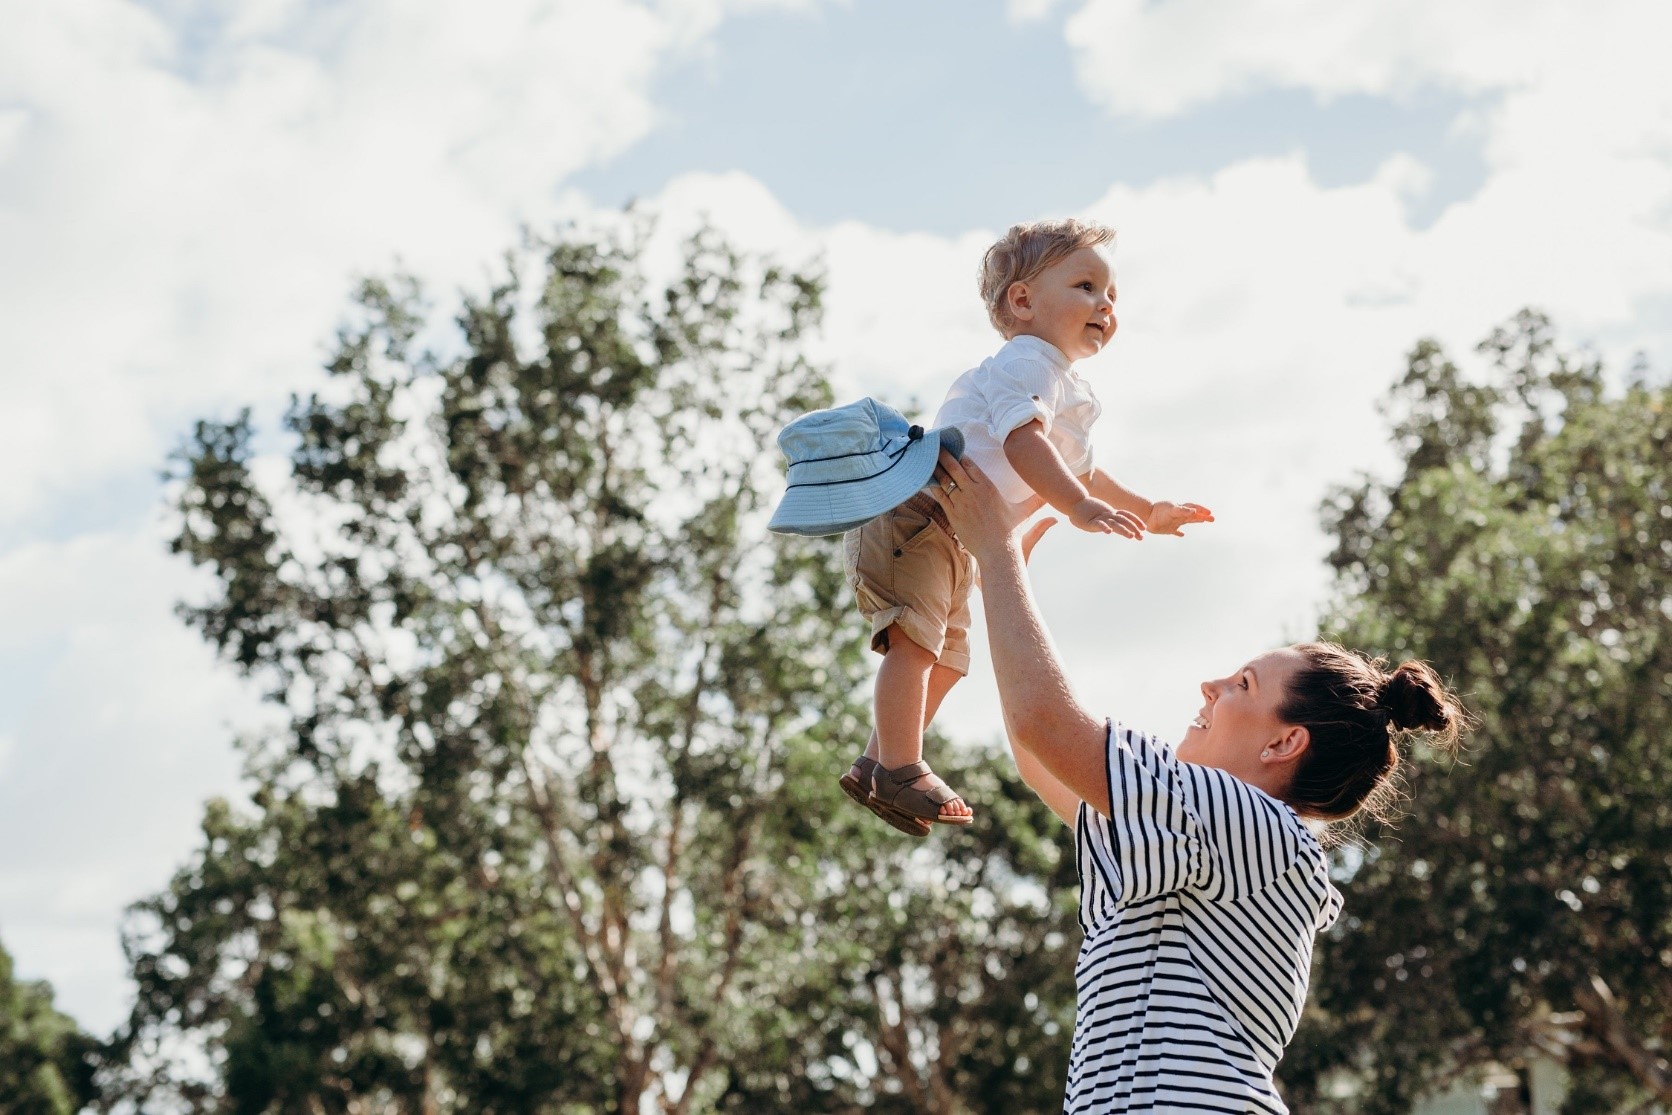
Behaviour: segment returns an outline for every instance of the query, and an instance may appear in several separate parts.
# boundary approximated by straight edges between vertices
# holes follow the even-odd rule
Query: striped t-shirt
[[[1075,830],[1081,886],[1080,920],[1085,936],[1076,971],[1078,1003],[1064,1108],[1071,1113],[1155,1111],[1285,1112],[1272,1072],[1297,1025],[1305,999],[1315,934],[1332,924],[1342,907],[1320,846],[1293,809],[1222,770],[1177,761],[1168,746],[1113,724],[1109,726],[1107,763],[1111,817],[1081,803]]]

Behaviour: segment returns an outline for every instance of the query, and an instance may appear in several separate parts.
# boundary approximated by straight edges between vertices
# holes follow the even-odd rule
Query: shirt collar
[[[1061,350],[1049,342],[1035,336],[1022,334],[1007,340],[1007,347],[1016,346],[1028,354],[1044,358],[1060,371],[1069,371],[1072,363]]]

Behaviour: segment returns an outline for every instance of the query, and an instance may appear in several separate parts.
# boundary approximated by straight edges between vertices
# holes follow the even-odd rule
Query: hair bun
[[[1437,732],[1456,733],[1461,711],[1448,696],[1443,683],[1430,666],[1421,662],[1404,662],[1385,678],[1378,699],[1392,726],[1402,730],[1428,730]]]

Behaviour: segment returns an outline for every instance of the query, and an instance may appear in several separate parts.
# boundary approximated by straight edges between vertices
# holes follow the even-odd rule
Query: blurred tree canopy
[[[139,996],[105,1079],[111,1102],[230,1112],[993,1111],[1051,1110],[1058,1104],[1073,1004],[1073,866],[1059,828],[1002,757],[968,753],[945,764],[987,808],[974,833],[907,841],[843,799],[834,781],[867,739],[862,633],[831,541],[774,538],[763,525],[782,478],[773,435],[790,417],[830,402],[825,376],[801,352],[820,315],[820,280],[740,253],[705,231],[660,280],[650,278],[648,226],[627,219],[619,230],[530,242],[486,295],[466,298],[451,330],[410,280],[364,283],[317,394],[294,400],[282,434],[259,435],[249,417],[199,423],[177,461],[178,552],[214,574],[213,591],[182,613],[229,661],[264,684],[288,726],[246,743],[251,801],[208,805],[201,845],[164,892],[134,908],[124,938]]]
[[[1544,1055],[1566,1066],[1572,1082],[1566,1112],[1616,1111],[1672,1097],[1672,687],[1672,392],[1638,368],[1613,390],[1599,362],[1561,346],[1544,316],[1525,311],[1481,344],[1490,377],[1468,378],[1432,340],[1418,344],[1388,406],[1404,468],[1390,484],[1367,480],[1337,492],[1325,506],[1339,591],[1325,633],[1391,659],[1426,658],[1456,684],[1481,722],[1462,764],[1449,769],[1421,753],[1409,778],[1410,816],[1394,830],[1373,827],[1341,852],[1347,913],[1319,950],[1311,1013],[1281,1070],[1296,1106],[1396,1112],[1461,1073],[1493,1063],[1526,1076],[1529,1057]],[[1358,1098],[1329,1100],[1331,1081],[1350,1081]]]
[[[98,1042],[81,1031],[74,1021],[54,1008],[51,986],[43,982],[16,982],[11,955],[0,945],[0,1110],[13,1115],[72,1115],[96,1097],[93,1081]]]

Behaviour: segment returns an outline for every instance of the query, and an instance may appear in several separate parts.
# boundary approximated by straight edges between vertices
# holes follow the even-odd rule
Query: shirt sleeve
[[[1002,445],[1008,434],[1034,420],[1039,420],[1048,434],[1057,411],[1061,389],[1056,372],[1045,362],[1017,357],[1006,360],[992,369],[984,385],[987,407],[987,421],[994,439]]]
[[[1188,889],[1210,901],[1236,901],[1260,890],[1295,867],[1309,844],[1298,818],[1288,807],[1222,770],[1179,762],[1166,745],[1111,723],[1107,744],[1110,811],[1108,818],[1084,805],[1079,818],[1088,859],[1116,905],[1129,905]]]

